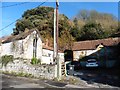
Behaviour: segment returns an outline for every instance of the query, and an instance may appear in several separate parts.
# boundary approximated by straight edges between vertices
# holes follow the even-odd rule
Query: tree
[[[78,41],[81,40],[96,39],[106,38],[111,37],[111,35],[116,33],[117,31],[115,30],[119,30],[118,27],[118,22],[116,18],[116,17],[111,14],[105,13],[100,13],[94,10],[81,10],[76,16],[73,20],[74,26],[72,30],[71,31],[72,36]],[[102,36],[99,35],[99,33],[102,33]],[[85,31],[86,29],[86,33]]]
[[[77,18],[78,18],[85,21],[88,20],[89,16],[89,11],[87,10],[82,10],[77,14]]]
[[[39,7],[29,10],[25,11],[23,15],[22,14],[22,19],[19,19],[16,24],[16,28],[13,29],[15,34],[20,34],[18,33],[24,32],[25,28],[31,29],[32,28],[36,28],[40,31],[44,30],[48,29],[46,30],[52,31],[53,30],[53,26],[50,24],[53,24],[53,15],[54,11],[53,13],[54,9],[51,7]]]
[[[59,38],[60,49],[63,50],[65,49],[65,45],[66,47],[66,48],[70,49],[73,41],[88,40],[97,39],[106,38],[110,37],[116,33],[119,32],[120,28],[118,26],[118,22],[116,18],[111,14],[103,13],[98,12],[94,10],[81,10],[75,17],[73,20],[68,19],[68,17],[67,16],[63,14],[59,14]],[[33,9],[25,11],[22,16],[22,19],[19,19],[16,24],[16,26],[13,30],[13,34],[16,35],[20,33],[25,31],[26,27],[28,29],[36,28],[40,31],[41,37],[42,35],[43,40],[50,39],[50,46],[53,46],[54,22],[54,8],[50,7],[38,7]]]
[[[31,20],[23,19],[22,20],[18,20],[16,24],[16,28],[12,29],[15,30],[13,32],[14,34],[18,34],[22,32],[24,32],[25,28],[32,29],[34,26],[34,24],[29,21]]]
[[[53,32],[54,28],[53,29],[54,25],[54,8],[50,7],[39,7],[29,10],[25,11],[22,16],[22,19],[19,19],[16,24],[16,26],[13,30],[13,34],[16,35],[25,31],[25,28],[31,29],[33,28],[37,28],[39,30],[42,37],[44,41],[47,39],[49,39],[50,46],[53,46],[53,38],[54,30]],[[63,14],[59,14],[59,39],[63,37],[63,35],[64,37],[66,33],[62,33],[65,32],[67,31],[65,30],[70,30],[68,29],[72,28],[73,24],[72,21],[69,20],[68,17]],[[64,43],[67,41],[62,41],[62,43]],[[67,39],[68,37],[64,38]],[[69,36],[69,34],[67,35]]]
[[[59,46],[60,50],[65,51],[66,49],[71,50],[72,50],[72,46],[73,46],[74,39],[70,33],[69,30],[65,30],[61,32],[61,35],[59,39]]]
[[[103,33],[102,28],[100,24],[93,23],[91,22],[92,23],[87,23],[82,29],[80,34],[82,35],[76,39],[79,40],[93,40],[98,39],[104,37],[103,34],[104,36],[104,31]]]

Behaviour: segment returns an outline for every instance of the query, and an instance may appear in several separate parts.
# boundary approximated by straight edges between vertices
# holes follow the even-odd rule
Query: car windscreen
[[[89,63],[96,63],[96,61],[86,61]]]

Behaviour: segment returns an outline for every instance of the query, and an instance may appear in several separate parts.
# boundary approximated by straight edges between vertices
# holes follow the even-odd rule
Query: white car
[[[86,63],[86,67],[98,67],[98,63],[97,63],[96,59],[88,59]]]

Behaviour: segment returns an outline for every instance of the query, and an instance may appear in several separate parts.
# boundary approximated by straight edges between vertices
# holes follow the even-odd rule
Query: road
[[[8,75],[2,74],[2,88],[47,88],[51,87],[47,85],[42,81],[33,79],[23,77],[19,77]]]
[[[106,85],[106,84],[115,87],[113,86],[118,87],[120,87],[120,81],[119,74],[114,71],[116,70],[112,69],[100,69],[96,68],[98,69],[92,68],[88,68],[86,69],[82,69],[78,71],[75,72],[74,75],[75,76],[85,81],[86,81],[86,82],[91,84],[95,82],[98,83]],[[117,71],[118,73],[118,70]]]
[[[6,88],[12,89],[19,88],[29,88],[29,90],[36,90],[36,88],[69,88],[73,87],[78,88],[82,88],[80,86],[70,85],[65,83],[52,81],[53,80],[49,80],[35,79],[31,78],[21,77],[9,75],[1,74],[2,78],[1,83],[2,81],[2,88],[6,90]]]
[[[17,88],[29,88],[29,90],[33,90],[37,88],[87,88],[87,87],[89,88],[94,86],[95,85],[90,82],[96,82],[96,79],[98,83],[99,83],[98,81],[103,81],[102,83],[106,81],[107,80],[106,76],[105,79],[101,80],[99,80],[97,79],[101,79],[100,74],[98,75],[97,73],[96,75],[94,70],[94,74],[92,73],[93,71],[83,70],[82,72],[82,70],[79,72],[74,73],[77,74],[73,77],[77,77],[79,81],[80,80],[84,81],[88,81],[88,84],[84,85],[80,84],[83,83],[80,81],[80,83],[79,85],[68,84],[68,83],[57,82],[50,80],[35,79],[31,78],[21,77],[9,75],[1,74],[2,76],[2,81],[1,79],[2,84],[2,88],[12,88],[10,89]],[[116,86],[116,84],[118,88],[119,86],[119,80],[115,81],[114,80],[115,85],[113,84],[111,85],[114,87],[110,87],[112,88],[116,88],[113,86]],[[110,79],[110,77],[109,77],[108,81],[114,81]],[[109,88],[108,85],[107,88]],[[91,85],[93,86],[88,86]],[[80,77],[81,79],[79,79]],[[103,76],[104,78],[104,75]]]

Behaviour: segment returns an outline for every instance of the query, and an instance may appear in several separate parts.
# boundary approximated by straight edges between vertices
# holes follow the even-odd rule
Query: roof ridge
[[[80,43],[85,42],[98,41],[104,40],[115,39],[119,39],[120,37],[113,37],[115,38],[110,37],[110,38],[99,39],[93,40],[88,40],[75,42],[73,43]]]
[[[10,35],[9,37],[2,41],[2,43],[11,42],[12,41],[24,39],[26,37],[34,31],[38,32],[39,31],[35,28],[31,29],[28,30],[30,31],[19,33],[21,34],[15,35]]]
[[[105,46],[109,46],[118,45],[116,44],[120,43],[120,37],[115,37],[117,38],[108,38],[104,39],[92,40],[88,40],[84,41],[74,42],[72,49],[73,50],[82,50],[95,49],[97,45],[102,44]]]

